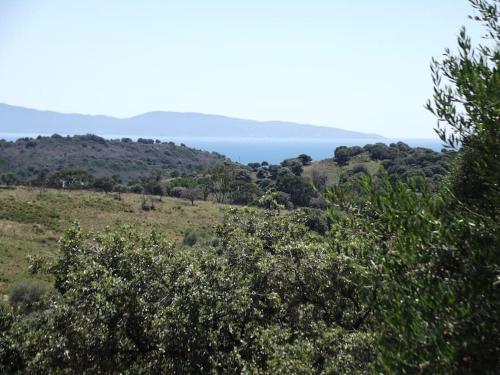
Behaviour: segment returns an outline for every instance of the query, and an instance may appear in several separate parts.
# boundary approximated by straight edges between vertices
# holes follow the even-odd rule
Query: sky
[[[246,0],[90,0],[80,1],[58,0],[0,0],[0,102],[9,104],[54,111],[127,117],[150,111],[199,112],[259,120],[281,120],[328,126],[379,134],[393,138],[433,138],[436,120],[423,107],[432,92],[429,64],[432,57],[439,57],[446,47],[456,48],[456,36],[461,25],[466,25],[477,42],[481,31],[466,18],[472,11],[466,0]]]

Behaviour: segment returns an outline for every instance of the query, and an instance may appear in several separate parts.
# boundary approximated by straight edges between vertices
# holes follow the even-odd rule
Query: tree
[[[180,197],[186,199],[190,201],[192,205],[194,205],[194,201],[201,198],[202,194],[200,190],[198,188],[194,187],[189,187],[191,188],[186,188],[180,193]]]
[[[55,173],[50,176],[48,182],[49,186],[56,188],[69,189],[84,189],[91,188],[93,184],[94,180],[94,176],[86,171],[81,169],[75,168],[70,168],[55,172]]]
[[[279,165],[274,165],[274,164],[268,166],[269,178],[273,180],[276,180],[277,177],[280,169],[281,169],[281,166]]]
[[[350,156],[348,152],[348,148],[345,146],[340,146],[335,149],[334,155],[334,159],[335,161],[338,165],[347,165],[349,160]]]
[[[209,196],[213,189],[213,185],[212,182],[211,177],[203,175],[205,176],[198,177],[197,180],[197,185],[201,193],[202,198],[205,202],[207,200]]]
[[[426,187],[425,180],[409,184],[384,178],[379,186],[369,183],[369,176],[362,179],[369,198],[364,210],[358,207],[357,226],[366,225],[364,242],[370,240],[382,256],[373,258],[376,269],[380,271],[378,307],[382,319],[377,330],[379,353],[377,372],[392,373],[420,373],[497,374],[500,367],[500,289],[497,285],[500,255],[499,194],[500,169],[498,165],[500,120],[500,44],[499,1],[470,0],[477,13],[474,18],[486,27],[487,42],[474,48],[463,28],[458,37],[458,55],[446,50],[442,61],[433,61],[431,68],[434,82],[434,99],[426,105],[438,118],[437,132],[449,148],[462,147],[446,184],[435,194]],[[345,225],[337,236],[350,237]],[[354,233],[359,243],[362,231],[358,227]],[[366,222],[363,217],[377,218]]]
[[[302,174],[303,170],[303,166],[301,162],[297,161],[294,161],[290,163],[289,167],[293,174],[297,175],[295,176],[299,176]]]
[[[299,159],[301,161],[304,166],[309,165],[310,165],[312,161],[312,157],[306,154],[301,154],[296,158]]]
[[[93,185],[96,190],[105,192],[106,194],[113,191],[115,184],[115,182],[111,177],[105,176],[101,177],[99,177],[95,179]]]
[[[122,199],[121,194],[124,193],[128,192],[129,190],[126,185],[120,184],[116,184],[114,187],[113,191],[117,193],[118,195],[118,199],[120,200]]]
[[[12,173],[5,173],[7,174],[2,174],[0,177],[0,181],[4,184],[8,186],[11,186],[19,183],[19,179]]]
[[[159,196],[160,202],[165,193],[165,189],[163,185],[157,182],[152,182],[154,183],[149,183],[145,185],[145,191],[149,193],[150,194]]]
[[[230,198],[231,196],[231,203],[236,204],[245,205],[249,205],[253,203],[262,193],[258,186],[256,184],[244,181],[238,180],[232,183]]]
[[[210,373],[265,373],[302,372],[350,374],[367,372],[373,357],[372,336],[368,330],[370,319],[361,300],[366,281],[362,270],[358,270],[347,257],[334,257],[326,243],[304,225],[302,216],[284,217],[272,212],[249,211],[244,213],[231,212],[217,231],[216,244],[178,248],[157,233],[143,234],[129,227],[122,227],[89,236],[76,226],[69,229],[61,240],[57,259],[50,268],[55,288],[44,309],[25,318],[0,311],[1,370],[17,366],[22,373],[197,373],[201,370]]]
[[[142,194],[144,193],[144,189],[142,185],[137,183],[129,186],[130,193],[131,192],[137,194]]]
[[[500,171],[500,102],[500,73],[499,69],[500,51],[499,1],[469,0],[477,13],[473,18],[484,25],[486,30],[485,42],[474,48],[465,28],[461,29],[458,38],[459,53],[455,54],[446,48],[443,61],[433,60],[431,65],[434,87],[434,95],[433,102],[429,101],[426,106],[438,119],[436,131],[448,148],[462,147],[461,161],[455,176],[453,191],[462,202],[488,210],[491,215],[497,210],[499,199],[499,175],[491,172]],[[476,178],[469,178],[472,174]]]
[[[398,150],[394,149],[392,149],[385,144],[380,142],[373,145],[372,145],[368,148],[370,155],[371,159],[376,160],[380,160],[391,159],[395,157],[398,153]]]
[[[267,167],[259,167],[257,170],[256,177],[259,179],[264,179],[270,176],[269,171]]]
[[[301,175],[303,171],[303,163],[301,159],[285,159],[281,164],[282,167],[284,167],[288,168],[291,172],[297,176]]]
[[[142,185],[146,194],[156,195],[160,197],[160,202],[165,193],[165,187],[162,185],[161,180],[162,174],[161,176],[161,171],[156,170],[151,173],[148,177],[143,178]]]
[[[276,184],[276,188],[281,191],[290,194],[290,198],[293,204],[297,206],[308,206],[311,199],[317,195],[310,181],[306,178],[298,176],[289,173],[278,177]]]
[[[154,144],[154,140],[152,139],[138,138],[137,142],[139,143],[148,144]]]
[[[173,197],[181,198],[187,188],[180,186],[175,186],[169,190],[169,195]]]
[[[235,178],[235,172],[234,167],[228,164],[221,164],[210,169],[209,171],[212,187],[212,191],[218,203],[224,203],[227,199],[231,191],[231,185]]]
[[[374,149],[379,149],[384,150],[388,148],[382,143],[378,143],[375,145],[366,145],[364,148],[357,146],[348,147],[344,146],[340,146],[335,149],[334,160],[340,165],[347,165],[350,159],[355,156],[362,154],[366,150],[370,151]],[[375,153],[369,155],[371,155],[374,160],[379,160],[377,159],[381,157]]]
[[[39,187],[39,196],[42,197],[48,182],[49,171],[47,168],[43,168],[38,174],[37,178],[34,180],[34,184]]]

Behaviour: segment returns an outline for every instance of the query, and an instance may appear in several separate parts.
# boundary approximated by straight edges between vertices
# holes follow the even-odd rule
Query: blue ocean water
[[[306,138],[298,139],[224,139],[191,138],[185,139],[172,140],[176,143],[181,142],[190,147],[211,151],[215,151],[228,156],[231,160],[246,164],[250,162],[259,162],[266,161],[273,164],[278,163],[287,158],[295,157],[303,153],[310,155],[315,160],[320,160],[333,157],[335,148],[339,146],[362,146],[379,142],[389,144],[400,140],[383,139],[308,139]],[[439,151],[443,148],[440,139],[407,139],[409,140],[401,140],[412,147],[424,147]]]
[[[439,151],[443,148],[440,139],[358,139],[310,139],[306,138],[294,139],[236,138],[213,138],[179,137],[157,137],[162,141],[172,141],[178,144],[184,143],[186,146],[198,149],[217,152],[227,156],[232,160],[240,163],[259,162],[266,161],[270,163],[278,163],[284,159],[294,157],[303,153],[310,155],[315,161],[333,157],[335,148],[339,146],[363,146],[367,144],[380,142],[388,144],[393,142],[402,141],[413,147],[424,147]],[[13,140],[23,137],[37,137],[33,134],[11,134],[0,133],[0,139]],[[104,135],[106,139],[127,137],[126,135]],[[128,138],[136,139],[135,135]]]

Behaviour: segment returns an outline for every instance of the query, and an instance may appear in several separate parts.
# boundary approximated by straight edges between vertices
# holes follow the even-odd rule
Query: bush
[[[248,165],[252,170],[254,172],[258,171],[257,170],[261,165],[261,164],[257,162],[258,163],[248,163]]]
[[[315,197],[311,198],[310,203],[310,207],[319,209],[323,210],[327,208],[328,206],[327,202],[326,201],[322,196],[317,196],[319,197]]]
[[[169,194],[172,198],[173,197],[181,198],[186,190],[186,188],[185,187],[177,186],[170,189]]]
[[[306,154],[301,154],[296,158],[299,159],[301,161],[304,166],[309,165],[310,165],[312,161],[312,157]]]
[[[137,194],[142,194],[144,191],[144,189],[142,185],[140,184],[134,184],[129,187],[130,192]]]
[[[208,373],[281,373],[302,368],[305,372],[346,374],[366,372],[373,358],[371,334],[366,330],[369,321],[360,298],[365,282],[363,274],[356,269],[347,258],[333,257],[330,248],[298,221],[267,212],[248,211],[244,213],[231,212],[217,232],[218,239],[213,246],[178,248],[156,233],[143,235],[125,226],[89,237],[76,227],[71,228],[62,239],[58,260],[52,268],[57,294],[43,313],[37,314],[28,320],[18,320],[6,325],[14,346],[20,353],[19,361],[25,373],[199,373],[201,369]]]
[[[257,186],[261,189],[265,191],[266,190],[271,186],[272,186],[274,182],[270,179],[266,179],[268,178],[256,181]]]
[[[335,149],[334,155],[334,159],[337,164],[342,165],[347,165],[352,157],[356,156],[366,151],[362,148],[358,146],[349,147],[345,146],[340,146]]]
[[[267,167],[259,167],[257,170],[256,177],[259,179],[264,179],[268,177],[269,177],[269,172]]]
[[[309,229],[318,233],[322,235],[326,234],[329,228],[328,219],[326,213],[318,209],[308,208],[304,208],[299,210],[298,211],[299,215],[304,215],[305,219],[305,224]]]
[[[369,173],[366,167],[362,165],[356,165],[349,171],[351,175],[354,175],[362,173],[363,174],[367,174]]]
[[[192,247],[193,246],[197,243],[198,239],[198,235],[195,231],[189,230],[184,234],[184,235],[182,243],[183,243],[183,245]]]
[[[121,184],[117,184],[113,186],[113,191],[118,194],[117,197],[120,201],[121,199],[121,194],[126,193],[130,190],[129,189],[126,185]]]
[[[264,195],[259,199],[257,203],[259,207],[262,207],[268,209],[281,209],[279,208],[288,209],[293,209],[293,204],[290,200],[290,195],[283,192],[278,191],[276,192],[269,192]]]
[[[301,175],[303,171],[303,163],[302,159],[285,159],[280,165],[284,168],[288,168],[291,172],[297,176]]]
[[[155,207],[153,199],[150,197],[146,198],[148,197],[143,196],[141,202],[141,209],[145,211],[155,210],[156,207]]]
[[[303,177],[297,176],[290,173],[286,173],[278,176],[276,187],[277,189],[290,195],[290,199],[292,203],[296,206],[308,206],[310,202],[311,198],[315,197],[317,194],[312,185],[310,180]]]
[[[279,171],[281,168],[281,166],[279,165],[271,165],[267,167],[269,168],[268,169],[270,176],[271,179],[274,180],[277,178]]]
[[[5,173],[7,174],[2,174],[0,177],[0,182],[8,186],[12,186],[20,183],[20,180],[12,173]]]
[[[248,170],[244,169],[242,169],[238,171],[235,177],[235,179],[239,181],[250,182],[252,181],[252,179],[250,175]]]
[[[137,142],[139,143],[148,144],[153,144],[156,142],[152,139],[138,138]]]
[[[39,308],[43,296],[48,293],[49,289],[47,283],[36,280],[25,280],[14,283],[9,289],[8,294],[9,302],[14,308],[18,309],[24,313],[29,313]]]
[[[230,195],[230,199],[232,204],[248,205],[253,204],[256,199],[262,195],[262,192],[257,185],[249,182],[239,181],[235,181],[232,185],[232,191]]]

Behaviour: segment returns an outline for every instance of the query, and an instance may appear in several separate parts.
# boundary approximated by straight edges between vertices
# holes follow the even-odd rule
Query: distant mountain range
[[[371,138],[384,138],[380,135],[357,132],[337,128],[279,121],[267,121],[263,122],[216,115],[211,115],[196,113],[168,112],[150,112],[128,118],[118,118],[100,115],[93,115],[71,114],[37,110],[0,103],[0,133],[49,134],[57,133],[63,135],[85,134],[90,133],[102,136],[119,135],[137,137],[227,137],[254,138],[320,138],[324,139]]]

